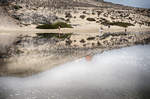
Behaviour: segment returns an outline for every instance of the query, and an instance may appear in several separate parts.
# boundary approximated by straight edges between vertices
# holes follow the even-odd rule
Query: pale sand
[[[99,34],[99,28],[102,27],[103,27],[104,31],[103,31],[104,33],[107,32],[113,33],[118,32],[124,32],[125,30],[125,28],[116,26],[112,26],[109,28],[106,26],[101,25],[94,23],[92,23],[90,24],[77,26],[73,28],[62,28],[61,31],[63,33],[67,33],[82,34],[88,34],[90,35],[95,34]],[[0,28],[0,33],[24,33],[22,34],[26,33],[24,34],[39,33],[59,33],[59,30],[57,29],[35,29],[35,26],[31,27],[27,27],[19,28]],[[132,26],[127,28],[127,32],[137,33],[142,32],[146,32],[150,31],[150,27],[146,26],[142,26],[141,29],[137,24],[136,26]]]

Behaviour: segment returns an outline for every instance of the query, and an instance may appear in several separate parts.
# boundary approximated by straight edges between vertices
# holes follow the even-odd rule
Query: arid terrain
[[[19,75],[24,76],[29,75],[47,70],[55,66],[89,55],[93,55],[97,53],[101,53],[104,51],[119,48],[141,44],[150,44],[150,9],[136,8],[119,5],[105,2],[102,1],[90,0],[44,0],[40,2],[40,0],[10,0],[6,1],[0,0],[0,38],[0,76],[13,75]],[[59,30],[58,28],[52,29],[40,29],[36,27],[43,25],[50,25],[59,22],[63,22],[71,26],[71,28],[64,27]],[[103,32],[99,33],[100,27]]]

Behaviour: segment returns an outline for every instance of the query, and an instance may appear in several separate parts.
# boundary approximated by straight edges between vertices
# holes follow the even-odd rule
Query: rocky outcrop
[[[34,11],[28,11],[30,12],[26,11],[24,12],[16,13],[12,14],[12,17],[20,21],[20,23],[25,25],[34,24],[49,24],[55,22],[57,20],[59,20],[57,16],[54,15],[49,13],[50,12],[44,13],[46,14],[36,12]]]

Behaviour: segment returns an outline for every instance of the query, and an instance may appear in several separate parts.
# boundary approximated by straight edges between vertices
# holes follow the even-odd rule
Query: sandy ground
[[[109,28],[106,26],[100,25],[95,23],[91,23],[91,24],[84,25],[73,27],[75,28],[65,28],[61,29],[61,33],[67,33],[82,34],[90,34],[88,35],[92,34],[90,35],[95,34],[99,34],[99,29],[101,26],[104,30],[103,29],[104,34],[106,32],[114,33],[115,32],[125,32],[125,28],[116,26],[112,26]],[[59,30],[57,29],[35,29],[35,26],[30,27],[16,28],[2,28],[1,26],[0,31],[0,33],[23,33],[25,34],[28,33],[26,34],[30,33],[28,34],[35,33],[59,33]],[[146,32],[150,31],[150,27],[146,26],[139,27],[137,24],[136,26],[132,27],[132,26],[127,28],[127,32],[139,33],[140,32]]]
[[[5,70],[9,71],[9,74],[17,75],[17,72],[20,76],[22,74],[26,74],[28,73],[29,75],[35,73],[47,70],[51,68],[58,65],[63,64],[70,61],[75,60],[81,57],[88,55],[88,53],[97,52],[97,51],[102,52],[102,50],[100,49],[96,50],[98,49],[87,50],[83,49],[82,51],[78,51],[78,49],[73,55],[71,51],[70,51],[67,53],[71,55],[63,55],[51,54],[51,56],[48,56],[44,57],[43,54],[40,54],[34,53],[34,46],[30,46],[30,47],[33,47],[33,52],[32,54],[30,53],[26,55],[22,56],[17,56],[10,59],[10,61],[11,63],[8,62],[3,64],[0,63],[4,68],[1,68],[1,71],[5,72]],[[59,30],[57,29],[35,29],[36,25],[32,25],[24,27],[17,27],[12,19],[10,19],[10,22],[5,20],[10,18],[7,17],[5,18],[1,16],[3,20],[1,24],[0,25],[0,45],[3,45],[5,50],[5,45],[10,46],[11,46],[13,40],[17,38],[17,35],[26,35],[35,36],[37,32],[38,33],[59,33]],[[78,45],[81,45],[80,40],[84,38],[95,36],[100,34],[99,32],[99,28],[101,27],[105,30],[102,32],[106,33],[110,32],[111,33],[120,32],[124,32],[125,30],[125,28],[115,26],[111,26],[109,29],[107,26],[99,25],[99,23],[91,22],[85,21],[87,20],[82,20],[79,18],[77,19],[79,20],[73,20],[72,18],[71,22],[72,24],[76,24],[78,26],[74,26],[74,28],[67,28],[61,29],[61,32],[64,33],[73,33],[74,35],[72,39],[73,39],[80,42],[75,43]],[[150,32],[150,28],[146,26],[142,26],[140,29],[140,26],[136,25],[133,27],[129,27],[127,28],[127,32],[135,33]],[[3,22],[6,25],[2,25]],[[44,49],[46,49],[44,45],[43,48]],[[32,51],[32,48],[30,49],[29,47],[30,51]],[[40,45],[40,49],[42,49],[42,48]],[[79,16],[80,14],[79,13],[78,18]],[[7,67],[6,65],[7,63]]]

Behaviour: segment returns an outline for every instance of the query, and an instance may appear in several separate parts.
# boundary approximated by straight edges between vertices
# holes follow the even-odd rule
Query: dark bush
[[[83,39],[79,41],[82,43],[84,43],[87,42]]]
[[[86,14],[86,11],[83,11],[83,14]]]
[[[102,44],[98,41],[97,44],[99,46]]]
[[[72,26],[71,25],[64,22],[57,22],[53,24],[47,24],[39,25],[35,28],[40,29],[58,29],[59,25],[61,28],[72,28]]]
[[[92,15],[95,15],[94,11],[93,13],[92,11]]]
[[[107,21],[102,23],[104,25],[108,25],[106,26],[110,25],[123,27],[134,26],[133,24],[124,22],[111,22]]]
[[[83,14],[86,14],[88,15],[91,14],[85,11],[83,11]]]
[[[69,18],[64,21],[69,22],[70,22],[70,19]]]
[[[95,40],[95,37],[88,37],[87,40]]]
[[[110,23],[110,25],[114,25],[123,27],[134,26],[133,24],[124,22],[114,22]]]
[[[102,12],[101,11],[97,11],[97,12],[98,18]]]
[[[12,15],[13,18],[17,20],[20,20],[19,16],[15,15]]]
[[[72,41],[69,39],[67,40],[66,41],[66,45],[71,45]]]
[[[93,18],[87,18],[88,21],[97,21]]]
[[[80,18],[83,19],[87,16],[84,15],[80,15]]]
[[[37,33],[37,37],[38,36],[41,38],[55,38],[53,37],[57,38],[64,39],[69,39],[71,37],[72,33],[63,34],[61,33],[62,34],[56,33]]]
[[[71,13],[67,12],[65,14],[66,19],[67,18],[72,18],[72,17]]]

